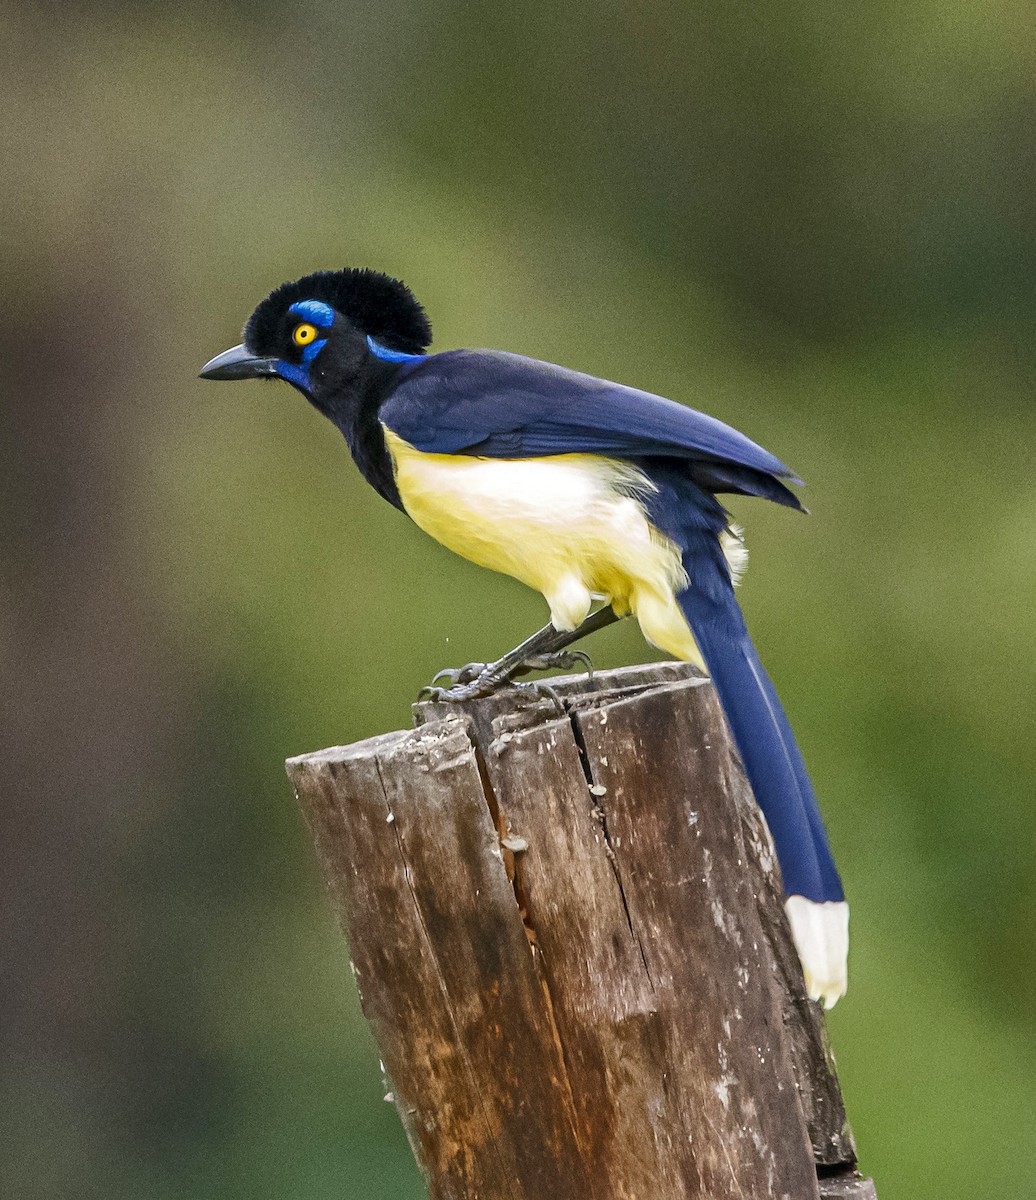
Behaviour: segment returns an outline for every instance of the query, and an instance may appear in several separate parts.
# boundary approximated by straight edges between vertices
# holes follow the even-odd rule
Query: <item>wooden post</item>
[[[660,664],[551,681],[562,703],[509,689],[468,705],[416,704],[417,728],[289,760],[287,765],[351,949],[357,984],[413,1148],[434,1200],[740,1200],[874,1197],[873,1184],[861,1179],[819,1007],[808,1000],[784,915],[773,846],[744,778],[713,688],[685,664]]]

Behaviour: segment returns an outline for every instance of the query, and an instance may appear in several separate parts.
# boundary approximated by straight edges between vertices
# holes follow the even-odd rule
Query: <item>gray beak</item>
[[[227,350],[208,361],[199,373],[200,378],[214,380],[236,380],[274,376],[278,374],[276,367],[276,359],[254,357],[243,344]]]

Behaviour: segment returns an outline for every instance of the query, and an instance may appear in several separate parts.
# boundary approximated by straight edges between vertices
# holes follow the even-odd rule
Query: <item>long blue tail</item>
[[[728,580],[721,606],[702,585],[704,561],[698,554],[684,564],[693,582],[677,599],[691,627],[721,701],[751,786],[772,834],[787,893],[819,902],[844,900],[842,886],[833,861],[814,792],[800,752],[779,699],[750,638]]]
[[[680,474],[654,465],[650,473],[660,491],[647,502],[654,523],[681,546],[685,569],[691,583],[677,598],[707,665],[756,798],[766,818],[777,852],[786,892],[816,902],[843,901],[844,893],[830,850],[816,798],[799,749],[773,685],[756,652],[734,593],[730,573],[718,536],[727,526],[728,516],[714,496]]]

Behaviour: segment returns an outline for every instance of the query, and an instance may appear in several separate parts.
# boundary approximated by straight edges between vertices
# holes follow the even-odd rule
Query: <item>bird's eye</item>
[[[292,336],[295,344],[303,347],[312,343],[318,337],[318,332],[315,326],[309,323],[302,323],[295,328]]]

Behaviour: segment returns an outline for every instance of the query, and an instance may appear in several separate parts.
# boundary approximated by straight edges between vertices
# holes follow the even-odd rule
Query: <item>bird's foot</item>
[[[506,677],[501,678],[493,674],[492,665],[478,664],[469,664],[463,668],[440,671],[433,679],[432,683],[421,689],[417,699],[441,702],[461,702],[484,697],[490,695],[503,683],[507,681]],[[442,678],[451,679],[452,685],[448,687],[437,686],[436,681]],[[468,673],[470,667],[481,667],[479,671],[473,675]]]
[[[436,685],[439,680],[445,679],[449,680],[451,686],[461,685],[471,683],[487,670],[491,664],[472,662],[458,668],[448,668],[438,671],[431,682],[432,686]]]
[[[515,664],[508,664],[503,660],[493,664],[470,663],[460,668],[443,670],[437,673],[430,684],[421,690],[418,698],[441,702],[460,702],[486,697],[508,682],[518,690],[550,698],[560,707],[561,703],[557,694],[548,684],[536,682],[514,683],[512,677],[529,671],[569,669],[581,664],[592,678],[593,668],[589,656],[582,652],[562,652],[534,655]],[[449,680],[450,687],[438,686],[438,680]]]
[[[565,710],[563,701],[557,691],[546,681],[514,682],[512,681],[511,686],[522,693],[538,699],[547,699],[551,701],[559,715],[564,715]]]
[[[592,661],[587,653],[579,651],[559,651],[559,652],[537,655],[533,655],[525,659],[513,674],[523,674],[529,671],[570,670],[581,666],[586,672],[588,677],[592,679],[594,670]]]
[[[556,691],[545,682],[514,682],[509,676],[501,677],[493,672],[491,668],[487,668],[474,679],[448,687],[437,686],[433,684],[423,688],[418,699],[439,702],[456,703],[483,698],[492,694],[507,683],[516,691],[539,698],[549,698],[559,710],[563,710],[563,704]]]

